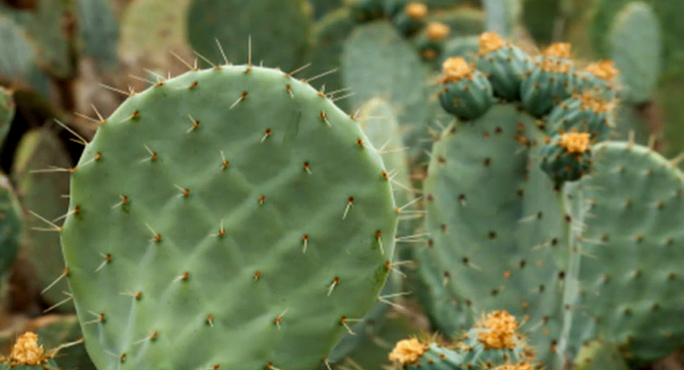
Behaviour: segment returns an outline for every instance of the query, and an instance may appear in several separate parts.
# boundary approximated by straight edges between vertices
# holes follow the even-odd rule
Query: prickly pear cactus
[[[616,17],[610,34],[611,55],[618,69],[622,71],[620,77],[625,88],[623,94],[624,98],[635,104],[643,103],[651,99],[659,79],[662,68],[662,46],[660,26],[657,16],[649,5],[640,2],[636,2],[626,6]]]
[[[11,354],[7,357],[0,357],[0,370],[59,370],[56,364],[52,358],[54,354],[46,353],[42,346],[38,343],[38,337],[35,333],[27,332],[18,338],[12,349]]]
[[[67,170],[72,167],[70,157],[56,135],[46,128],[31,131],[24,135],[18,145],[12,171],[12,177],[17,185],[17,189],[26,216],[27,226],[23,231],[22,240],[22,248],[33,266],[38,286],[34,288],[39,292],[49,287],[41,296],[51,305],[59,303],[69,298],[64,292],[69,292],[67,283],[63,279],[52,285],[59,276],[63,274],[65,268],[58,233],[41,219],[56,220],[63,218],[68,209],[69,201],[63,196],[69,192],[69,178],[67,172],[54,172],[50,169],[57,167]],[[56,308],[61,311],[73,311],[73,304],[68,302]]]
[[[397,343],[392,351],[389,355],[389,360],[405,369],[453,370],[464,369],[463,364],[462,354],[433,342],[424,343],[415,338],[403,340]]]
[[[61,234],[68,276],[90,356],[98,368],[137,369],[141,367],[172,369],[233,367],[304,370],[323,363],[329,351],[346,331],[346,326],[362,317],[377,299],[377,295],[390,269],[397,218],[388,175],[381,159],[358,125],[314,88],[278,70],[247,65],[227,66],[200,71],[192,71],[129,98],[99,129],[72,175],[70,210]]]
[[[14,261],[17,255],[22,226],[21,220],[22,218],[21,207],[8,178],[5,174],[0,173],[0,277],[2,277]]]
[[[516,316],[528,318],[530,344],[538,348],[541,360],[548,360],[559,338],[562,321],[560,305],[565,274],[562,269],[567,253],[564,244],[568,234],[563,204],[550,179],[540,168],[541,156],[539,152],[543,137],[530,115],[517,110],[514,104],[499,104],[489,110],[483,117],[466,123],[452,125],[435,144],[425,185],[428,230],[431,235],[427,248],[416,254],[421,272],[427,281],[432,281],[433,300],[440,303],[441,309],[432,313],[443,333],[451,336],[472,325],[482,312],[504,308]]]
[[[594,173],[580,181],[569,193],[581,203],[585,217],[581,233],[577,236],[572,268],[578,276],[577,301],[567,301],[572,308],[571,344],[578,347],[591,339],[600,338],[617,346],[631,362],[646,363],[665,356],[684,344],[684,328],[681,262],[684,258],[684,200],[684,175],[660,155],[644,147],[630,143],[606,142],[595,147]]]
[[[206,58],[216,64],[224,62],[224,57],[216,45],[216,40],[224,46],[223,51],[229,62],[240,62],[250,59],[251,63],[278,66],[285,71],[291,71],[308,63],[302,57],[307,49],[312,20],[311,8],[306,0],[283,1],[279,0],[251,0],[247,2],[240,0],[191,0],[186,21],[189,40],[193,48]],[[248,45],[247,39],[251,37],[251,49]]]

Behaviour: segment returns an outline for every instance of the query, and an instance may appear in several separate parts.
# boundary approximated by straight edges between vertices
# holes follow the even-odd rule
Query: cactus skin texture
[[[24,135],[18,145],[11,176],[16,184],[17,192],[22,202],[27,225],[23,230],[22,241],[22,249],[32,264],[38,286],[36,291],[41,291],[55,281],[56,277],[62,274],[65,268],[60,246],[60,239],[58,233],[38,230],[46,227],[45,222],[28,214],[30,210],[44,218],[53,220],[63,216],[68,210],[69,201],[62,196],[69,192],[69,178],[63,173],[32,173],[54,166],[62,168],[72,168],[71,159],[57,136],[47,128],[30,131]],[[67,281],[63,279],[41,295],[49,304],[55,304],[67,298],[63,292],[69,291]],[[69,302],[58,307],[58,311],[73,312],[73,305]]]
[[[402,368],[414,370],[418,369],[441,370],[458,370],[463,369],[462,365],[463,361],[461,354],[451,349],[442,346],[433,342],[425,344],[414,338],[399,341],[389,356],[389,360],[402,366]]]
[[[224,50],[229,62],[247,61],[259,64],[278,66],[285,71],[292,71],[308,63],[303,58],[307,50],[312,22],[311,6],[304,0],[283,1],[279,0],[251,0],[247,2],[240,0],[192,0],[188,8],[187,21],[188,38],[193,49],[216,64],[224,62],[223,56],[217,47],[215,40],[225,44],[237,40],[244,40],[243,47],[232,45]],[[246,41],[251,38],[251,53]]]
[[[633,143],[598,142],[604,138],[615,102],[591,89],[577,92],[574,98],[561,102],[553,88],[539,89],[534,104],[525,104],[528,79],[521,84],[523,110],[516,110],[517,104],[498,102],[481,117],[466,124],[453,123],[435,144],[425,185],[430,239],[424,252],[416,254],[421,272],[435,303],[426,306],[444,334],[451,334],[474,320],[473,313],[502,308],[527,319],[529,342],[546,368],[557,369],[574,361],[583,344],[599,338],[618,348],[630,363],[640,365],[664,356],[684,344],[681,283],[679,263],[682,259],[683,173],[659,154]],[[553,68],[568,66],[566,78],[575,79],[568,45],[555,45],[543,55],[554,63]],[[605,81],[606,92],[616,73],[611,63],[603,62],[584,70]],[[571,82],[562,85],[564,95]],[[472,313],[463,313],[466,306]]]
[[[491,84],[485,75],[470,65],[462,58],[452,58],[446,60],[443,66],[444,75],[442,89],[439,94],[440,102],[444,110],[465,121],[472,120],[481,117],[491,106],[494,102],[494,98]]]
[[[533,68],[532,59],[518,47],[503,41],[499,35],[492,33],[484,33],[479,37],[480,53],[477,63],[478,69],[489,76],[493,86],[495,95],[508,100],[519,100],[521,84],[525,78],[527,72]]]
[[[608,101],[598,97],[594,96],[591,93],[585,92],[580,95],[576,95],[555,106],[549,115],[547,120],[546,131],[549,136],[557,135],[567,133],[572,131],[589,133],[591,142],[599,142],[608,139],[611,129],[615,126],[613,114],[613,108],[612,101]]]
[[[7,176],[0,173],[0,267],[0,278],[7,272],[17,256],[22,228],[22,218],[21,207],[13,189]]]
[[[13,97],[13,92],[1,86],[0,87],[0,145],[3,143],[10,129],[10,126],[15,114],[16,106]]]
[[[553,137],[548,144],[543,147],[540,153],[543,157],[541,167],[547,174],[557,185],[561,185],[566,182],[579,180],[583,176],[588,173],[591,168],[592,160],[592,155],[590,147],[590,133],[581,133],[571,132]]]
[[[623,94],[624,98],[634,104],[644,103],[650,100],[660,77],[662,61],[662,44],[660,26],[657,16],[648,4],[637,2],[626,5],[615,18],[610,37],[612,47],[611,56],[621,73],[621,81],[625,88]]]
[[[518,333],[518,323],[516,318],[504,311],[496,311],[491,313],[474,328],[467,332],[461,345],[461,350],[463,354],[462,365],[468,369],[490,369],[507,364],[517,364],[528,360],[526,353],[530,351],[526,346],[523,336]]]
[[[681,261],[684,257],[684,239],[681,234],[684,229],[684,175],[660,155],[645,147],[629,143],[607,142],[595,146],[594,174],[581,180],[570,193],[586,208],[585,226],[577,237],[578,243],[572,269],[577,271],[579,282],[577,302],[568,301],[572,308],[571,340],[576,347],[597,337],[618,347],[627,360],[635,364],[643,364],[665,356],[684,344],[684,327]]]
[[[575,360],[577,370],[601,370],[605,369],[620,370],[629,370],[629,367],[618,350],[614,346],[606,344],[600,341],[594,341],[585,345],[584,344],[576,362]]]
[[[220,367],[231,368],[310,369],[323,362],[328,352],[346,331],[346,319],[360,319],[374,303],[389,271],[394,242],[397,217],[389,180],[380,157],[356,123],[312,87],[278,70],[244,65],[193,71],[159,84],[126,100],[100,127],[72,175],[70,210],[61,235],[68,276],[89,354],[98,368],[140,369],[144,368],[176,369]]]
[[[9,356],[5,357],[0,357],[0,370],[60,370],[52,358],[55,353],[46,353],[42,346],[38,342],[38,336],[34,333],[28,332],[20,336],[15,343]]]
[[[570,58],[570,44],[557,43],[552,45],[544,51],[544,54],[538,57],[536,61],[537,66],[527,73],[529,74],[522,83],[521,92],[523,107],[535,117],[541,117],[550,112],[554,105],[570,97],[575,87],[576,73],[573,61]]]
[[[416,254],[421,274],[430,287],[433,303],[429,312],[443,334],[451,336],[473,325],[480,313],[504,308],[516,317],[528,317],[529,325],[538,329],[527,334],[530,344],[536,348],[542,361],[549,363],[556,354],[551,351],[559,339],[563,319],[561,305],[564,281],[563,266],[568,256],[564,244],[568,234],[563,203],[551,180],[540,168],[540,150],[544,137],[529,114],[518,111],[515,104],[496,104],[482,117],[471,122],[452,124],[435,144],[424,187],[426,196],[427,227],[431,237],[427,247]]]

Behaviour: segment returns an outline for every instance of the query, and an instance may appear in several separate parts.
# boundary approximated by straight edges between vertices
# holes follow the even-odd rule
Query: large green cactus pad
[[[212,368],[305,370],[320,364],[345,331],[346,320],[360,319],[376,300],[389,269],[396,225],[396,212],[388,178],[380,157],[353,120],[312,87],[277,70],[242,65],[189,72],[128,99],[100,128],[85,151],[72,178],[70,215],[63,226],[62,241],[69,277],[89,353],[98,368],[138,369],[142,367],[165,369]]]
[[[684,176],[663,157],[645,147],[626,143],[609,143],[598,145],[595,151],[595,173],[581,181],[577,192],[573,194],[588,206],[578,248],[574,248],[580,255],[578,267],[580,288],[577,302],[572,303],[574,314],[571,338],[577,346],[583,341],[599,337],[616,344],[630,360],[638,362],[652,361],[664,356],[684,344],[684,296],[682,290],[683,279],[681,262],[684,258]]]
[[[222,44],[229,60],[234,63],[246,63],[249,57],[248,38],[252,38],[252,63],[257,64],[262,62],[266,65],[278,66],[284,70],[289,71],[302,66],[305,62],[301,56],[306,51],[311,25],[311,11],[308,3],[304,0],[251,0],[247,2],[243,0],[192,0],[187,14],[188,34],[191,45],[201,54],[217,63],[222,62],[222,56],[214,41],[217,40]]]
[[[435,307],[443,311],[445,305],[451,305],[452,313],[445,317],[438,313],[433,314],[445,334],[452,335],[466,328],[456,326],[454,319],[465,306],[469,312],[466,325],[471,325],[483,312],[505,309],[515,316],[529,319],[523,330],[546,364],[550,364],[554,349],[559,341],[562,318],[560,305],[565,275],[563,271],[567,255],[566,244],[568,229],[563,204],[550,179],[541,171],[539,149],[543,135],[528,114],[517,111],[514,104],[494,106],[483,118],[462,124],[455,124],[444,133],[434,147],[425,187],[428,214],[427,225],[431,237],[427,248],[416,254],[423,275],[430,281],[440,282],[443,288],[433,288],[433,292],[445,296],[432,298],[440,304]]]

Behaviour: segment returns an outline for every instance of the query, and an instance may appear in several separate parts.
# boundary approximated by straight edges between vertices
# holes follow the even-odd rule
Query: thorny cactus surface
[[[682,157],[665,160],[682,150],[682,24],[676,16],[684,11],[681,0],[592,0],[583,2],[530,0],[249,0],[0,0],[0,168],[10,176],[0,178],[0,352],[13,354],[1,365],[111,370],[128,368],[284,370],[375,369],[392,362],[406,368],[529,370],[625,368],[646,365],[684,346],[683,246]],[[38,333],[47,347],[85,336],[85,345],[36,364],[20,364],[8,343],[27,330]],[[28,335],[22,348],[41,348]]]

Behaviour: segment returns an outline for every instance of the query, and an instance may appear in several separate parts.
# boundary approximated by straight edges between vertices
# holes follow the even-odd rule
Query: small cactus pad
[[[579,179],[584,175],[590,172],[592,160],[592,154],[590,146],[590,133],[571,132],[554,136],[547,145],[543,146],[540,153],[543,157],[541,167],[554,182],[559,185],[567,181],[575,181]]]
[[[483,33],[479,38],[479,43],[480,47],[477,65],[478,69],[487,74],[493,86],[495,95],[496,95],[508,100],[519,100],[520,96],[521,83],[526,76],[526,73],[532,69],[533,65],[531,58],[518,47],[505,42],[499,35],[492,33]]]
[[[457,370],[462,369],[462,356],[458,352],[441,346],[436,343],[431,343],[425,344],[415,338],[400,340],[389,355],[389,360],[405,369],[451,370]]]
[[[570,302],[574,318],[571,337],[577,349],[584,341],[599,337],[618,346],[628,359],[637,363],[650,362],[668,354],[684,344],[684,317],[681,306],[684,301],[682,261],[684,257],[684,176],[663,157],[645,147],[628,143],[605,142],[594,147],[594,173],[581,181],[575,194],[586,208],[587,220],[577,238],[579,244],[571,249],[577,253],[580,290],[577,302]]]
[[[463,121],[473,120],[484,115],[494,102],[494,98],[490,82],[484,74],[476,69],[463,58],[448,58],[443,65],[443,72],[442,85],[439,95],[440,103],[445,110]]]
[[[346,331],[347,321],[360,319],[374,303],[390,269],[397,217],[388,177],[378,153],[355,122],[314,88],[278,70],[243,65],[188,72],[128,98],[100,127],[72,175],[70,209],[61,236],[71,286],[89,354],[98,368],[139,369],[185,369],[220,368],[306,370],[317,366]]]
[[[388,22],[376,22],[356,28],[346,41],[341,65],[345,86],[355,93],[350,98],[352,111],[358,109],[369,100],[378,97],[386,99],[395,110],[397,119],[403,126],[404,144],[409,147],[408,157],[414,164],[424,153],[421,147],[429,136],[426,124],[430,119],[430,113],[427,71],[412,45],[407,42]]]
[[[0,173],[0,278],[5,273],[16,258],[21,234],[21,216],[22,218],[21,208],[8,178],[4,174]]]
[[[570,97],[575,87],[576,74],[574,63],[570,58],[570,44],[562,43],[552,44],[543,54],[536,59],[536,68],[528,71],[528,75],[522,83],[521,88],[521,94],[523,106],[528,112],[537,117],[541,117],[550,112],[554,105]]]
[[[660,77],[662,57],[661,25],[656,15],[650,6],[642,2],[634,2],[626,6],[617,16],[610,35],[611,49],[611,55],[616,64],[617,68],[623,72],[620,76],[625,88],[623,97],[631,102],[638,104],[650,100]]]
[[[9,357],[0,357],[0,370],[27,370],[31,369],[36,370],[58,370],[57,366],[52,359],[50,354],[46,353],[42,346],[38,342],[38,337],[35,333],[27,332],[20,336],[13,346]]]
[[[613,100],[616,96],[617,92],[616,81],[621,72],[615,67],[615,62],[607,60],[603,60],[597,62],[591,63],[582,70],[577,73],[575,93],[587,93],[606,100]]]
[[[223,62],[222,50],[217,47],[216,40],[223,45],[226,56],[231,63],[253,62],[255,64],[260,64],[277,66],[286,71],[291,71],[307,63],[302,58],[307,49],[312,22],[311,6],[304,0],[251,0],[247,2],[243,0],[191,0],[187,17],[187,32],[192,47],[214,63]],[[251,38],[251,49],[247,44]]]
[[[555,106],[549,115],[546,126],[547,133],[552,136],[569,132],[574,130],[589,133],[592,142],[599,142],[607,139],[610,133],[611,128],[615,126],[612,109],[615,107],[613,103],[597,97],[587,92],[572,97]]]

